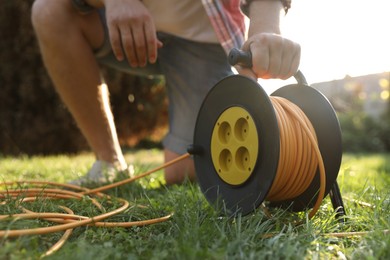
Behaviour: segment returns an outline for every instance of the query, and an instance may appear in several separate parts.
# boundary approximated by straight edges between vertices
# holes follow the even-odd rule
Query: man
[[[56,88],[63,101],[69,109],[96,156],[97,160],[88,174],[75,183],[81,184],[85,181],[100,181],[109,176],[110,181],[117,171],[124,171],[127,167],[119,143],[109,103],[108,90],[99,72],[99,64],[105,64],[130,73],[143,74],[163,74],[166,80],[169,103],[169,132],[163,141],[165,160],[169,161],[186,152],[187,145],[191,144],[197,114],[202,101],[211,87],[221,79],[233,73],[225,55],[231,48],[236,47],[252,52],[253,68],[236,67],[239,73],[254,78],[277,78],[286,79],[292,76],[298,69],[300,57],[300,46],[292,41],[284,38],[280,35],[279,18],[290,6],[290,0],[255,0],[249,1],[229,0],[167,0],[163,1],[143,0],[35,0],[32,12],[32,20],[39,42],[44,62]],[[186,178],[195,180],[195,172],[192,159],[188,158],[165,169],[165,177],[167,184],[181,183]],[[244,42],[244,17],[240,10],[240,5],[250,19],[248,39]]]

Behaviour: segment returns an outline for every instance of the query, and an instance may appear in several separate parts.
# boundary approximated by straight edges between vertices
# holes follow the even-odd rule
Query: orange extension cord
[[[271,97],[271,101],[275,110],[276,115],[279,128],[280,142],[280,151],[278,167],[274,181],[266,199],[269,201],[281,201],[295,198],[304,192],[310,185],[315,175],[317,169],[319,166],[320,178],[320,187],[317,200],[313,208],[309,214],[309,219],[315,215],[319,208],[325,193],[326,177],[324,163],[318,146],[317,139],[314,128],[309,120],[302,110],[296,105],[284,98],[280,97]]]
[[[54,226],[19,230],[0,230],[0,237],[16,237],[26,235],[35,235],[52,233],[61,231],[65,231],[61,239],[48,250],[43,256],[49,255],[61,248],[71,234],[73,229],[77,227],[89,225],[101,227],[127,227],[148,225],[165,221],[171,218],[172,214],[167,215],[163,217],[141,221],[125,222],[103,222],[103,220],[118,214],[124,211],[130,207],[130,203],[124,199],[114,198],[123,205],[113,211],[107,212],[97,200],[91,196],[103,198],[109,201],[113,201],[113,197],[100,192],[129,183],[158,171],[190,156],[191,155],[187,153],[173,160],[140,175],[118,182],[94,189],[89,189],[74,185],[43,181],[21,181],[0,183],[0,186],[5,186],[5,190],[0,190],[0,205],[5,205],[11,198],[18,200],[19,204],[26,202],[34,201],[39,198],[52,199],[90,199],[91,203],[105,213],[92,217],[88,217],[77,215],[70,209],[63,206],[58,206],[66,213],[46,213],[48,212],[39,213],[33,212],[20,205],[20,209],[25,213],[8,215],[0,215],[0,220],[12,218],[17,219],[42,219],[60,224]],[[25,185],[33,186],[35,187],[22,187]],[[53,186],[61,188],[48,188]]]

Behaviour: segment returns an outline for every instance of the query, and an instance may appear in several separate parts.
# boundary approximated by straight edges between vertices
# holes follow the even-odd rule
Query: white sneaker
[[[93,163],[91,168],[86,175],[79,178],[75,180],[70,181],[69,184],[77,185],[82,186],[86,184],[100,184],[112,182],[116,179],[121,179],[130,178],[134,173],[134,167],[131,165],[124,170],[118,170],[114,164],[99,160],[98,160]]]

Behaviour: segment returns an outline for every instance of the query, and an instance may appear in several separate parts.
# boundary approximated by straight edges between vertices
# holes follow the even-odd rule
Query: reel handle
[[[234,47],[229,53],[228,57],[228,61],[230,65],[234,66],[235,65],[242,65],[240,66],[251,68],[253,64],[252,61],[252,55],[250,51],[247,52]],[[308,85],[306,79],[300,70],[299,70],[295,73],[294,77],[299,85]]]

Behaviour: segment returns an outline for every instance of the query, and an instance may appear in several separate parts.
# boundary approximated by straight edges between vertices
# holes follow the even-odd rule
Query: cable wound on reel
[[[198,181],[203,193],[209,202],[216,207],[222,202],[229,215],[248,214],[258,207],[265,200],[270,201],[272,206],[280,206],[297,212],[313,207],[310,217],[314,215],[323,199],[329,192],[337,177],[342,157],[340,126],[334,110],[329,101],[318,91],[308,86],[302,74],[298,73],[296,77],[298,83],[282,87],[269,96],[256,81],[241,75],[230,76],[218,82],[206,97],[199,112],[195,128],[193,146],[203,152],[194,154],[194,159]]]

